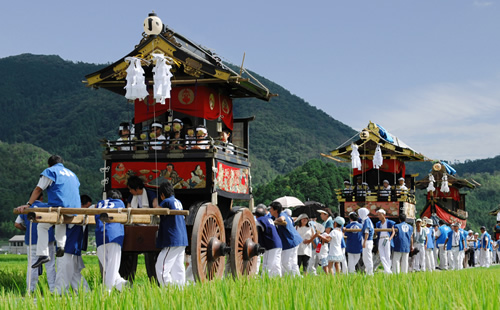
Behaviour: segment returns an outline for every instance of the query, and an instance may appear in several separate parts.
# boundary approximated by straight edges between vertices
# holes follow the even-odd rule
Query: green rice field
[[[361,274],[333,277],[324,275],[295,278],[288,277],[271,279],[258,277],[235,280],[231,278],[214,281],[204,284],[188,285],[183,290],[175,287],[161,288],[147,281],[144,265],[139,265],[134,286],[122,292],[115,291],[110,294],[103,290],[96,256],[85,256],[84,260],[87,267],[83,273],[91,288],[91,292],[78,294],[73,293],[61,296],[49,294],[44,275],[40,287],[32,296],[26,296],[26,256],[18,255],[0,255],[0,309],[243,309],[443,309],[500,309],[500,266],[495,266],[488,269],[476,268],[459,271],[428,272],[412,273],[405,275],[386,275],[378,272],[372,277],[367,277]]]

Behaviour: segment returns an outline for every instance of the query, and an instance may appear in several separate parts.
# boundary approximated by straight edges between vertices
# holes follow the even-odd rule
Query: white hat
[[[389,185],[389,181],[387,180],[383,180],[383,183],[388,183]]]
[[[426,219],[426,224],[429,225],[433,225],[433,220],[431,219]]]
[[[454,224],[453,222],[451,226],[458,226],[456,227],[460,226],[458,223],[458,222],[454,222]]]
[[[471,230],[468,231],[469,234],[474,232]]]
[[[323,210],[317,210],[318,214],[319,213],[329,214],[325,211]]]
[[[208,132],[206,128],[202,127],[197,127],[196,130],[196,132],[202,131],[204,134],[207,134]]]
[[[152,127],[157,127],[161,128],[163,126],[159,123],[155,123],[157,122],[153,123],[152,123],[151,127],[154,128]]]
[[[401,177],[398,179],[400,181],[401,180],[405,181],[405,178]]]
[[[420,218],[415,221],[417,222],[422,222],[422,218],[421,220]]]
[[[476,232],[475,235],[479,235],[480,234]]]
[[[183,122],[179,119],[177,118],[173,120],[173,123],[180,123],[183,127]]]
[[[387,212],[383,209],[380,209],[376,211],[376,213],[380,213],[385,215],[386,213]]]
[[[308,219],[309,219],[308,215],[304,213],[302,214],[300,214],[296,219],[294,222],[296,222],[300,221],[305,218]]]

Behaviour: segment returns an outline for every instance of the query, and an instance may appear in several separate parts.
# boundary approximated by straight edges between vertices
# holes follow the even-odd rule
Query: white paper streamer
[[[444,174],[441,185],[441,192],[446,193],[450,192],[449,186],[448,185],[448,181],[447,174]]]
[[[359,155],[358,147],[356,144],[352,143],[351,145],[352,149],[351,156],[352,168],[353,170],[357,168],[359,170],[361,170],[362,165],[361,164],[360,153]]]
[[[434,184],[435,180],[432,174],[429,174],[429,184],[427,188],[427,192],[434,191],[435,191],[435,189]]]
[[[145,83],[144,70],[142,69],[141,60],[140,58],[132,57],[128,57],[124,60],[130,63],[126,71],[128,76],[126,77],[127,83],[125,87],[126,91],[125,97],[129,100],[133,100],[138,99],[143,100],[148,94],[147,89]]]
[[[379,169],[382,165],[383,163],[383,159],[381,150],[380,145],[377,145],[374,155],[373,160],[373,165],[375,169]]]
[[[171,77],[173,76],[171,72],[171,65],[167,64],[166,60],[164,55],[160,54],[152,54],[153,58],[157,63],[153,69],[154,77],[154,97],[157,103],[165,104],[165,99],[170,98],[171,88]]]

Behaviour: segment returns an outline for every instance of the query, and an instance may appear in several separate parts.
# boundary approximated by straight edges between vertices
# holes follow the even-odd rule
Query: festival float
[[[468,214],[466,210],[466,193],[461,193],[460,189],[474,189],[476,185],[465,179],[457,177],[455,169],[445,162],[441,161],[433,164],[431,171],[425,178],[416,182],[417,189],[427,190],[426,203],[420,215],[422,217],[432,218],[436,224],[440,218],[449,224],[458,223],[462,229],[465,229],[467,222]]]
[[[147,188],[155,189],[165,180],[169,180],[174,186],[176,198],[180,200],[189,214],[186,219],[189,241],[186,253],[190,254],[195,280],[204,281],[222,277],[224,272],[227,254],[231,273],[237,276],[257,273],[257,255],[260,251],[255,221],[249,208],[235,207],[234,200],[243,200],[253,207],[249,153],[249,124],[253,117],[238,119],[233,117],[233,100],[240,98],[257,98],[268,102],[274,95],[242,66],[235,71],[221,61],[220,57],[210,50],[192,41],[164,25],[153,12],[144,22],[144,36],[131,52],[103,69],[87,75],[85,83],[92,88],[102,88],[124,96],[134,108],[134,119],[128,124],[124,124],[132,133],[128,139],[114,140],[102,140],[104,161],[103,174],[103,193],[112,188],[120,190],[125,198],[130,194],[127,188],[127,179],[131,176],[140,176]],[[127,225],[124,243],[123,252],[146,253],[160,251],[155,246],[155,235],[158,227],[154,225],[144,226]],[[145,261],[149,276],[155,276],[154,261]],[[223,129],[231,132],[232,142],[219,138]],[[155,126],[161,127],[163,139],[150,130]],[[136,266],[130,266],[128,272],[135,273]]]
[[[386,217],[398,222],[400,214],[405,214],[409,223],[413,223],[415,219],[415,177],[419,174],[407,174],[405,162],[428,161],[428,158],[414,150],[397,137],[392,135],[380,125],[370,122],[368,126],[352,138],[328,154],[321,155],[341,163],[351,163],[352,171],[351,180],[346,180],[346,185],[344,189],[335,189],[341,216],[348,217],[349,213],[354,212],[363,207],[367,208],[370,212],[369,216],[373,221],[377,221],[376,211],[382,209],[386,211]],[[383,182],[389,181],[391,189],[384,189]],[[405,187],[399,186],[400,180],[404,180]]]

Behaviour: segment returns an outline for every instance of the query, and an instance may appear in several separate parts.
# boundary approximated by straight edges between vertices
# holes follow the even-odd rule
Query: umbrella
[[[318,216],[317,210],[319,210],[324,208],[326,207],[322,204],[318,202],[314,201],[306,201],[304,205],[296,208],[297,209],[293,210],[292,215],[294,217],[296,217],[303,213],[307,214],[310,218],[317,218]]]
[[[303,206],[304,204],[298,198],[291,196],[283,196],[273,201],[276,202],[280,202],[283,208],[289,208],[299,206]]]

